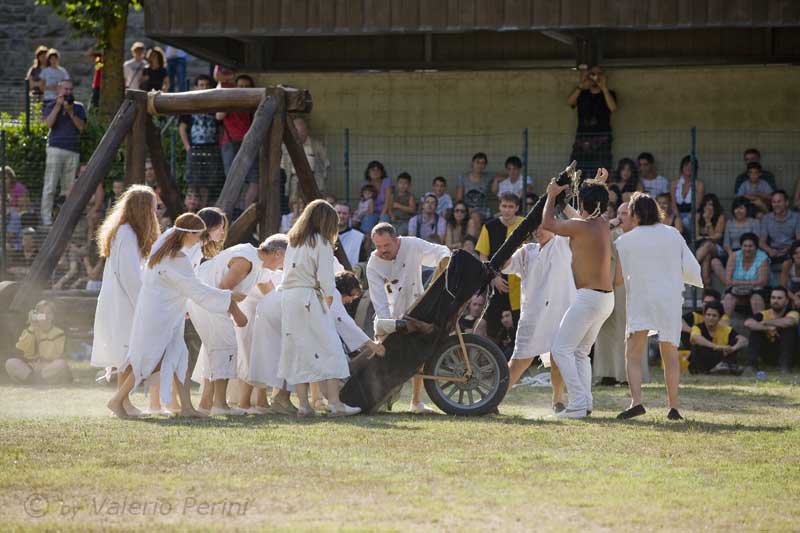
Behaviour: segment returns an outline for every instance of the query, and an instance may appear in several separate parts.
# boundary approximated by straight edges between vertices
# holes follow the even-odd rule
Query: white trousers
[[[589,289],[579,289],[573,302],[563,317],[553,343],[551,353],[562,375],[569,398],[568,411],[592,410],[592,399],[591,388],[592,374],[591,363],[588,356],[600,329],[613,310],[614,304],[614,292],[605,293]]]

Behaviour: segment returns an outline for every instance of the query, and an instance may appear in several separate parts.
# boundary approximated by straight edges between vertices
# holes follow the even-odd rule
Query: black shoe
[[[673,408],[671,408],[667,416],[668,420],[683,420],[683,418],[680,414],[677,409]]]
[[[597,384],[597,386],[614,386],[618,384],[618,382],[615,378],[611,377],[603,377]]]
[[[564,404],[560,402],[557,403],[553,405],[553,409],[554,413],[559,413],[565,410],[565,408],[566,408]]]
[[[617,415],[617,419],[629,419],[633,418],[637,416],[644,415],[646,412],[645,408],[640,404],[638,404],[624,411]]]

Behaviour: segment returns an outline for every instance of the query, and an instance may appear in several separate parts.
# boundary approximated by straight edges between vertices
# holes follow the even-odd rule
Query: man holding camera
[[[56,99],[47,103],[43,109],[42,114],[49,131],[41,209],[42,223],[47,226],[52,225],[52,213],[56,184],[60,183],[61,193],[66,194],[74,181],[79,164],[80,152],[80,134],[86,125],[86,110],[80,102],[76,102],[73,93],[73,82],[67,78],[58,82],[58,95]]]
[[[612,139],[611,116],[618,108],[616,94],[609,89],[607,79],[601,67],[596,65],[589,69],[587,65],[583,64],[578,67],[579,73],[579,82],[569,95],[567,101],[570,107],[577,108],[578,122],[571,160],[576,160],[585,177],[594,176],[598,168],[612,168]]]

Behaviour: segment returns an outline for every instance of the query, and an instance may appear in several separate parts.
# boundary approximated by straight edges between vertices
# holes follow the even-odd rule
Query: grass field
[[[548,390],[517,387],[500,407],[501,415],[477,419],[460,419],[439,415],[417,417],[401,412],[333,420],[299,420],[277,417],[220,418],[191,422],[156,418],[128,421],[108,417],[104,407],[111,390],[94,385],[87,368],[73,386],[51,389],[0,384],[0,528],[4,530],[170,529],[459,530],[574,530],[597,529],[646,530],[749,529],[796,530],[800,523],[800,390],[797,376],[757,382],[752,378],[686,378],[681,392],[686,422],[667,423],[661,383],[646,388],[647,416],[620,423],[613,416],[626,405],[626,389],[595,388],[595,414],[585,422],[548,420]],[[143,397],[137,393],[133,402],[144,407]]]

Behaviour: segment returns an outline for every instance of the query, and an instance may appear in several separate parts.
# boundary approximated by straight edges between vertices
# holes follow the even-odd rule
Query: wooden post
[[[226,248],[231,246],[249,241],[249,238],[258,220],[258,207],[256,203],[253,203],[230,225],[224,245]]]
[[[274,97],[266,97],[259,105],[252,122],[231,165],[222,190],[217,200],[217,207],[221,208],[230,218],[235,204],[239,197],[247,174],[258,156],[259,150],[275,112],[277,103]]]
[[[151,120],[146,110],[147,98],[146,92],[139,90],[128,90],[127,95],[136,103],[137,109],[137,115],[133,126],[126,140],[125,171],[125,183],[126,187],[135,184],[143,184],[145,180],[146,138],[146,123]]]
[[[277,89],[273,88],[236,88],[214,89],[181,93],[161,93],[153,96],[153,109],[160,114],[182,114],[237,111],[254,111],[260,104],[269,91]],[[287,112],[307,113],[311,111],[312,105],[310,93],[306,90],[289,87],[278,87],[285,93]]]
[[[264,157],[260,159],[259,192],[259,236],[262,241],[268,236],[279,231],[280,227],[280,205],[281,201],[280,180],[280,166],[282,154],[282,141],[287,120],[286,115],[286,99],[283,89],[270,89],[270,96],[276,100],[277,105],[275,114],[261,151]]]
[[[181,200],[181,195],[175,179],[170,173],[164,157],[159,127],[149,117],[146,122],[146,136],[147,146],[153,168],[160,190],[160,196],[166,207],[168,215],[174,221],[184,210]]]
[[[300,189],[307,203],[315,199],[320,198],[320,192],[303,148],[297,140],[296,131],[292,120],[287,120],[284,128],[283,139],[285,145],[290,156],[298,178]],[[350,263],[342,247],[338,245],[335,250],[335,255],[345,269],[352,270]]]
[[[20,312],[29,310],[36,302],[41,292],[44,283],[49,277],[67,246],[76,225],[90,199],[94,194],[98,185],[107,174],[126,135],[133,125],[138,111],[137,104],[129,95],[123,102],[93,154],[80,178],[74,185],[32,265],[24,282],[25,287],[16,294],[11,306],[12,310]]]

